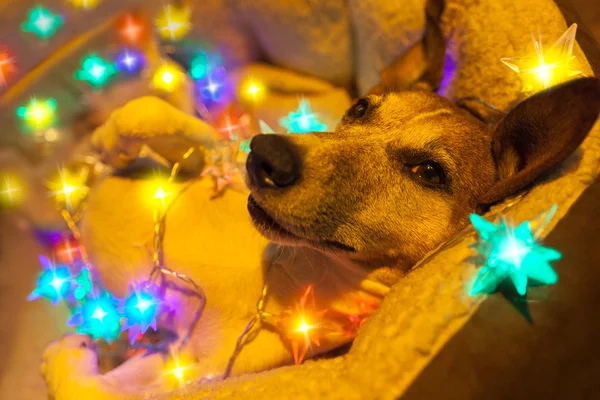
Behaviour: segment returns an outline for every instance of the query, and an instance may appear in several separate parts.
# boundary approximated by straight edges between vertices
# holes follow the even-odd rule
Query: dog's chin
[[[254,224],[259,233],[269,240],[286,245],[301,246],[305,246],[324,251],[331,252],[355,253],[356,250],[352,247],[336,241],[330,240],[315,240],[300,236],[285,228],[261,206],[258,203],[251,194],[248,199],[248,210]]]

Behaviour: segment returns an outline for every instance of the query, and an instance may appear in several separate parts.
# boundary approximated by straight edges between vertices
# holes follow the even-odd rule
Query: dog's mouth
[[[316,240],[307,238],[291,232],[285,228],[261,206],[258,203],[252,195],[249,195],[248,202],[248,210],[254,224],[259,232],[268,239],[286,244],[305,244],[311,247],[328,251],[347,252],[353,253],[357,251],[352,247],[337,241],[329,240]]]

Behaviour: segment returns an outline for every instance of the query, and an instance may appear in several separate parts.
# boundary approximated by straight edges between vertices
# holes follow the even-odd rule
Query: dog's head
[[[583,140],[597,118],[600,108],[600,81],[592,78],[582,78],[534,95],[514,108],[494,130],[469,113],[434,93],[422,90],[411,90],[381,95],[370,95],[357,101],[348,111],[334,132],[303,135],[259,135],[253,139],[247,163],[248,183],[250,188],[249,211],[259,231],[268,238],[280,242],[300,244],[330,251],[347,252],[354,257],[371,261],[413,263],[465,225],[470,214],[521,190],[569,156]]]
[[[308,135],[259,135],[252,140],[247,161],[248,182],[251,192],[248,205],[250,213],[259,231],[271,240],[309,246],[327,251],[344,252],[373,266],[381,263],[411,266],[427,252],[466,225],[470,213],[484,211],[488,206],[520,191],[567,158],[583,140],[600,113],[600,81],[593,78],[578,79],[539,93],[520,103],[492,129],[481,111],[465,102],[457,105],[435,94],[443,75],[445,42],[440,23],[444,7],[444,0],[428,0],[425,8],[426,24],[422,39],[382,71],[382,83],[373,88],[370,95],[357,101],[348,111],[333,133],[315,133]]]

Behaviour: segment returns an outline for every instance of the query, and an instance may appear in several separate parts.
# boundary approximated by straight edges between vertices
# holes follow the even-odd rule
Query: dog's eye
[[[438,164],[432,161],[428,161],[423,163],[416,165],[410,167],[410,170],[422,180],[426,183],[430,184],[439,185],[445,183],[445,175],[442,167]]]
[[[359,99],[352,107],[350,110],[350,115],[355,118],[362,118],[365,114],[368,108],[369,102],[365,99]]]

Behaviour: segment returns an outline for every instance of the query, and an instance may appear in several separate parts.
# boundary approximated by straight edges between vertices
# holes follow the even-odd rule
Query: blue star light
[[[102,338],[109,342],[117,338],[120,333],[120,322],[121,316],[117,309],[117,302],[107,291],[96,298],[86,299],[81,306],[75,309],[72,316],[68,322],[69,326],[77,326],[77,332],[90,335],[94,339]]]
[[[502,281],[508,278],[513,284],[520,295],[525,295],[527,288],[528,280],[531,279],[543,284],[555,284],[559,278],[549,262],[561,259],[561,253],[554,249],[542,246],[536,242],[537,232],[541,230],[539,226],[532,229],[530,221],[526,221],[514,228],[502,217],[497,225],[475,214],[471,214],[471,222],[479,234],[479,240],[471,247],[485,259],[485,263],[481,268],[471,289],[470,294],[474,295],[481,292],[488,293],[494,292]]]
[[[219,67],[207,74],[206,78],[198,81],[196,85],[200,94],[203,99],[214,102],[220,102],[223,100],[227,90],[227,75],[225,69],[221,67]]]
[[[115,62],[116,65],[119,70],[122,71],[133,74],[138,72],[143,69],[145,63],[145,59],[144,55],[141,51],[134,49],[129,49],[125,48],[117,56]]]
[[[37,286],[27,298],[30,301],[42,297],[49,298],[54,306],[68,294],[72,283],[72,278],[69,268],[65,266],[56,267],[50,264],[41,274],[37,282]]]
[[[296,112],[290,112],[287,117],[281,118],[279,122],[281,126],[287,129],[289,133],[319,132],[323,132],[327,130],[327,125],[321,122],[317,119],[317,115],[312,112],[309,101],[305,99],[302,99]]]
[[[130,294],[124,303],[124,315],[126,319],[122,330],[128,330],[130,343],[132,344],[140,334],[144,334],[150,326],[155,332],[157,328],[157,323],[156,319],[158,312],[160,301],[158,297],[158,287],[150,283],[146,283],[136,288],[130,289]]]

